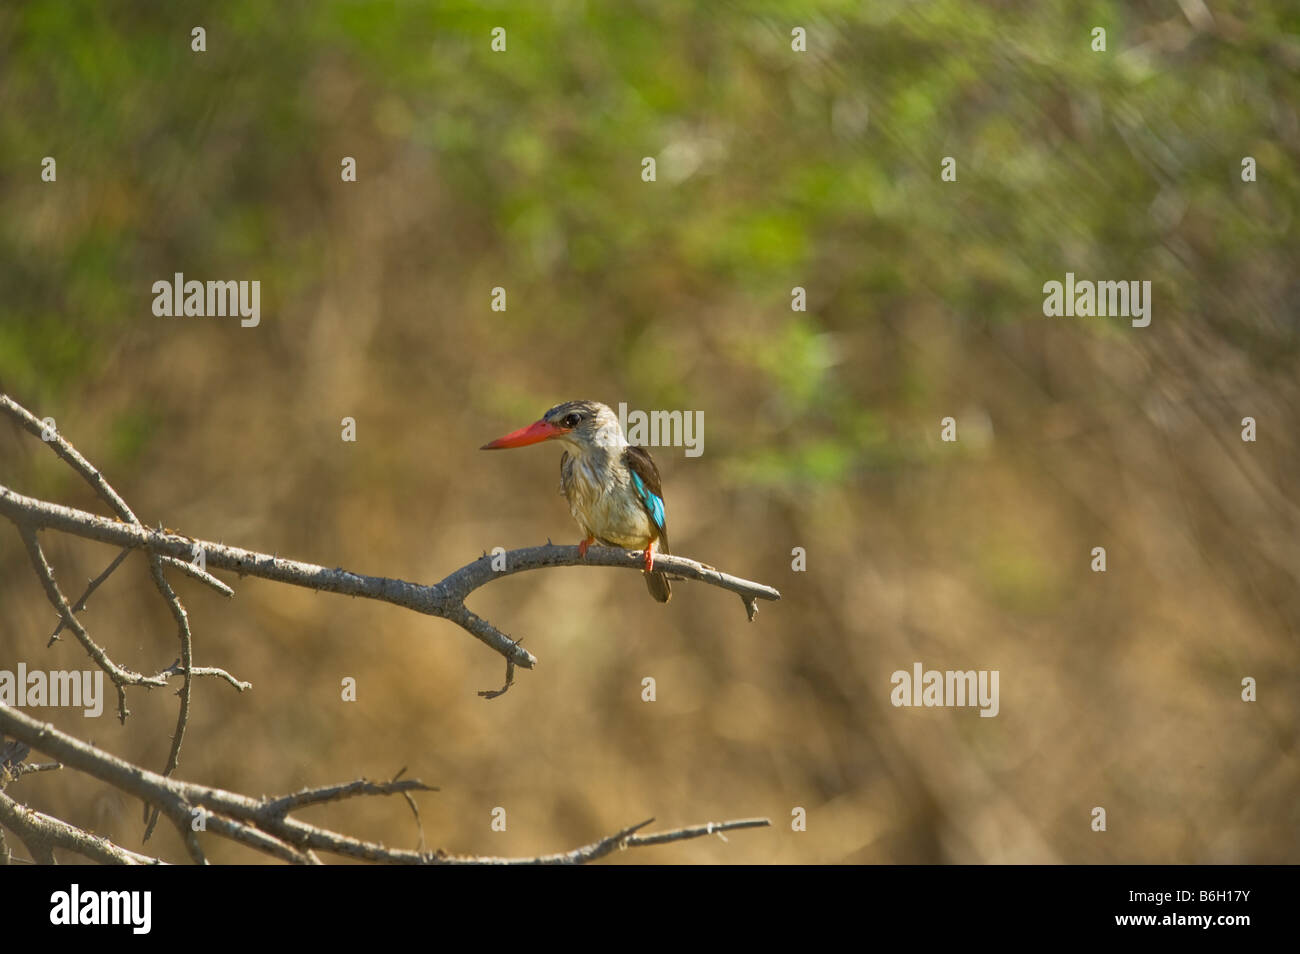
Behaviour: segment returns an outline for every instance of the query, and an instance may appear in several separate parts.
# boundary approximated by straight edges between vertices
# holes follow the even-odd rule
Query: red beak
[[[566,433],[571,429],[558,427],[544,420],[540,420],[532,424],[483,445],[480,449],[502,449],[522,447],[544,441]]]

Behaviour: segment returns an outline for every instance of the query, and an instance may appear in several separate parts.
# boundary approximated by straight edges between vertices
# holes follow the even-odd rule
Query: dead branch
[[[399,794],[433,790],[416,780],[376,783],[363,780],[272,798],[256,798],[151,772],[77,739],[8,706],[0,705],[0,732],[59,761],[68,768],[83,772],[142,800],[176,823],[195,862],[203,863],[203,856],[189,822],[201,811],[207,833],[240,842],[263,853],[299,864],[316,864],[315,850],[367,861],[398,864],[581,864],[603,857],[621,847],[638,847],[696,838],[725,831],[768,826],[766,818],[705,824],[651,835],[634,834],[649,822],[643,822],[595,843],[566,853],[528,858],[489,858],[395,849],[328,830],[291,817],[293,811],[315,804],[354,796]],[[66,822],[58,822],[57,831],[45,829],[29,844],[26,833],[33,831],[30,811],[16,806],[22,817],[6,816],[0,803],[0,820],[34,851],[51,852],[54,847],[66,848],[102,861],[115,846],[75,842]],[[136,856],[135,864],[157,861],[145,856]]]
[[[30,809],[0,791],[0,823],[14,832],[32,853],[34,858],[52,858],[52,851],[56,848],[67,850],[99,863],[120,865],[161,864],[159,859],[134,852],[120,846],[103,837],[88,832],[62,820]]]
[[[181,652],[182,682],[177,727],[173,737],[164,774],[170,774],[177,766],[190,711],[192,687],[191,659],[192,645],[187,613],[163,575],[164,563],[196,577],[229,596],[234,593],[201,568],[149,550],[148,554],[154,583],[177,621]],[[0,394],[0,411],[43,442],[89,484],[120,518],[137,527],[142,526],[138,518],[102,475],[64,438],[6,395]],[[111,662],[106,653],[94,645],[89,636],[75,619],[74,612],[58,589],[32,528],[23,523],[17,523],[33,564],[45,587],[48,597],[60,612],[61,622],[73,627],[85,648],[113,680],[118,696],[119,718],[124,722],[128,713],[125,697],[124,671]],[[96,586],[106,578],[120,562],[120,557],[91,583],[78,603],[82,604]],[[145,836],[147,840],[157,820],[156,815],[148,820]],[[153,677],[166,683],[166,676]],[[59,631],[57,627],[51,639],[57,638]]]
[[[721,837],[723,832],[728,831],[771,826],[767,818],[756,818],[704,824],[646,835],[634,834],[640,829],[653,822],[652,818],[593,843],[568,852],[530,858],[501,859],[477,858],[475,863],[486,864],[538,865],[560,864],[584,864],[606,856],[617,850],[688,840],[715,834]]]
[[[417,780],[398,780],[382,783],[362,779],[347,783],[304,790],[273,800],[267,809],[274,815],[283,816],[289,812],[312,805],[341,800],[360,795],[379,795],[402,794],[414,791],[439,791],[436,787],[427,786]]]
[[[537,658],[496,627],[470,611],[464,604],[465,597],[488,582],[523,571],[566,566],[603,566],[642,570],[643,562],[639,552],[592,546],[583,559],[576,546],[547,545],[508,551],[495,559],[504,561],[504,569],[493,569],[493,557],[486,555],[434,584],[424,585],[316,565],[104,518],[91,513],[28,497],[0,485],[0,513],[21,526],[55,530],[121,547],[144,549],[162,555],[186,557],[197,547],[204,552],[206,566],[320,591],[378,600],[455,622],[517,666],[533,669]],[[748,605],[757,599],[780,600],[777,589],[727,574],[713,567],[682,556],[664,555],[656,557],[656,565],[678,579],[699,581],[737,593]]]

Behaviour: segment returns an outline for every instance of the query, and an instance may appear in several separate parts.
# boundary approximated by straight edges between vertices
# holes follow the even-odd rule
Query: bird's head
[[[627,445],[618,418],[608,406],[595,401],[571,401],[553,407],[534,423],[483,445],[482,449],[501,449],[521,447],[548,440],[557,440],[574,453],[583,454],[599,448],[618,450]]]

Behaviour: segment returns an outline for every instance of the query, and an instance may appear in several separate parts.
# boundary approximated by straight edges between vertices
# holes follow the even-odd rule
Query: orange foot
[[[645,572],[650,573],[653,569],[654,556],[653,547],[653,543],[646,548],[644,552],[644,562]]]
[[[590,536],[578,543],[579,552],[581,558],[585,559],[586,554],[589,547],[594,541],[594,536]]]

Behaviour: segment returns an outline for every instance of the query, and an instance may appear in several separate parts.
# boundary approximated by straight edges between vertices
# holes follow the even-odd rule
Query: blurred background
[[[406,770],[442,791],[419,796],[427,847],[515,856],[569,849],[654,815],[655,829],[764,814],[773,828],[617,854],[626,862],[1300,862],[1298,290],[1300,8],[1286,2],[359,3],[100,4],[49,0],[0,8],[0,388],[58,429],[97,465],[147,524],[330,566],[431,583],[489,550],[579,539],[558,488],[558,447],[484,455],[477,447],[570,398],[704,412],[704,454],[659,448],[673,550],[783,591],[750,625],[732,593],[682,582],[668,607],[651,603],[636,573],[575,567],[519,574],[479,590],[468,602],[541,659],[495,702],[474,694],[502,683],[502,660],[454,625],[396,608],[222,574],[238,591],[233,601],[177,577],[195,632],[196,659],[254,682],[251,693],[201,680],[177,776],[258,795]],[[178,655],[173,623],[135,556],[93,598],[82,620],[121,664],[153,672]],[[0,526],[0,667],[86,668],[73,640],[44,649],[55,620],[12,527]],[[22,779],[8,793],[138,849],[141,806],[89,778],[62,771]],[[175,720],[174,694],[134,690],[128,724],[48,708],[32,712],[117,754],[161,770]],[[1001,713],[892,707],[890,673],[925,668],[1000,670]],[[1152,282],[1152,320],[1044,318],[1042,284],[1077,277]],[[103,513],[89,489],[36,440],[0,424],[0,482],[24,493]],[[261,280],[261,323],[153,316],[153,281]],[[420,836],[400,798],[315,808],[302,817],[407,848]],[[113,548],[45,533],[46,550],[71,596],[114,557]],[[164,824],[146,849],[183,862],[177,836]],[[210,837],[213,861],[265,860]],[[1106,547],[1108,572],[1090,572],[1092,547]],[[40,181],[42,157],[57,159],[57,183]],[[356,158],[358,182],[340,181],[342,157]],[[792,287],[807,289],[807,312],[791,311]],[[1090,830],[1093,807],[1106,808],[1108,832]],[[1245,676],[1258,680],[1258,702],[1240,700]],[[191,52],[192,27],[205,27],[207,52]],[[339,699],[346,676],[359,681],[355,704]],[[939,180],[945,156],[957,159],[957,182]],[[356,443],[340,440],[342,417],[356,419]],[[489,829],[495,806],[507,809],[507,832]],[[644,156],[657,158],[657,182],[641,180]],[[644,677],[656,678],[657,702],[640,701]],[[506,28],[507,51],[490,50],[492,28]],[[793,808],[807,809],[807,832],[791,831]],[[1245,416],[1257,420],[1258,442],[1241,441]],[[938,439],[950,415],[960,440]]]

